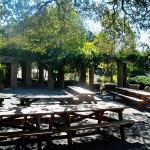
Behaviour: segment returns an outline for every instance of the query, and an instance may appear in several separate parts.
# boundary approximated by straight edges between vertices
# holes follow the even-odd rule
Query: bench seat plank
[[[82,125],[78,126],[73,126],[67,127],[69,126],[65,127],[59,127],[58,129],[63,132],[70,132],[80,130],[92,129],[97,128],[104,128],[116,126],[126,126],[131,125],[139,121],[135,120],[119,120],[117,121],[107,122],[95,124]]]
[[[110,93],[118,96],[124,98],[138,102],[143,102],[143,100],[138,98],[125,95],[121,94],[117,92],[111,91]]]
[[[0,138],[9,138],[18,137],[33,136],[34,136],[49,135],[57,133],[59,133],[59,131],[58,130],[54,130],[53,128],[53,130],[49,129],[44,129],[42,130],[25,131],[20,131],[10,132],[0,133]]]
[[[58,127],[58,129],[62,132],[66,132],[67,134],[68,145],[72,145],[72,137],[76,135],[76,131],[80,130],[95,129],[102,128],[106,128],[116,126],[120,128],[120,132],[121,138],[122,140],[126,140],[125,139],[124,127],[131,127],[132,125],[133,124],[139,121],[135,120],[126,120],[122,119],[124,120],[120,120],[109,122],[104,122],[96,124],[81,125],[77,126]]]

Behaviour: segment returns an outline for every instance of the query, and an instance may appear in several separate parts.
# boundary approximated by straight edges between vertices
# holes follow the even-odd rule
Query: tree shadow
[[[26,139],[26,141],[21,140],[14,143],[11,142],[11,141],[5,145],[4,142],[2,145],[0,142],[0,148],[4,150],[44,150],[84,150],[82,149],[89,150],[113,150],[111,149],[120,150],[147,150],[148,148],[148,146],[139,142],[130,142],[122,140],[119,138],[113,136],[104,131],[101,131],[103,132],[99,135],[85,136],[77,137],[73,138],[73,144],[70,146],[66,145],[68,144],[64,142],[64,139],[61,139],[59,142],[58,139],[53,143],[55,144],[47,144],[47,143],[43,141],[41,142],[41,146],[39,149],[37,143],[38,142],[40,141],[31,141],[28,139]]]

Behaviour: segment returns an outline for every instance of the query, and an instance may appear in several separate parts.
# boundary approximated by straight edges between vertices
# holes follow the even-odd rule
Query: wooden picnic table
[[[136,122],[132,120],[124,120],[123,117],[123,110],[127,108],[126,106],[113,104],[108,104],[101,103],[103,104],[90,104],[68,105],[42,105],[26,107],[7,107],[0,109],[0,126],[9,127],[13,127],[17,128],[22,129],[22,131],[18,131],[12,132],[6,130],[6,133],[0,133],[0,137],[4,137],[8,138],[9,137],[13,137],[18,136],[16,137],[29,136],[37,136],[45,134],[52,134],[54,128],[52,128],[53,126],[58,129],[57,130],[61,132],[66,132],[67,134],[68,144],[72,144],[71,139],[75,132],[75,131],[80,130],[93,129],[110,127],[115,126],[119,126],[120,128],[121,139],[125,139],[124,128],[124,127],[128,127],[132,125],[132,124]],[[82,120],[88,118],[96,120],[96,122],[92,124],[82,125],[75,125],[74,127],[73,123],[77,123]],[[48,126],[49,128],[44,130],[41,128],[42,124],[41,118],[42,119],[43,118],[45,117],[49,120],[48,122]],[[118,118],[114,118],[109,116],[105,116],[105,112],[109,112],[108,111],[117,113],[118,114]],[[55,119],[58,120],[59,118],[64,121],[62,127],[59,127],[55,126]],[[22,120],[19,123],[18,119]],[[32,118],[32,122],[30,122],[31,117]],[[14,126],[13,122],[16,121]]]
[[[90,103],[93,102],[96,104],[98,102],[96,101],[94,95],[95,97],[95,93],[89,90],[85,89],[81,87],[75,86],[68,86],[68,91],[74,95],[75,95],[79,98],[78,102],[79,101],[78,103],[83,103],[83,101]]]
[[[56,100],[60,102],[60,104],[65,104],[66,102],[70,104],[71,102],[72,104],[72,98],[73,100],[74,96],[70,94],[71,95],[19,95],[15,96],[20,100],[20,106],[30,106],[30,104],[37,101],[41,99],[48,100]]]
[[[147,99],[150,97],[150,93],[148,92],[143,91],[145,90],[140,90],[128,88],[120,87],[116,87],[115,90],[116,88],[115,92],[111,92],[113,93],[114,93],[114,94],[127,99],[135,101],[139,103],[139,107],[141,107],[147,104],[150,104],[150,100]]]
[[[150,97],[150,92],[147,92],[143,90],[139,90],[133,89],[128,88],[116,87],[116,89],[122,91],[122,93],[126,93],[130,96],[132,96],[134,93],[134,95],[138,95],[141,100],[147,100],[145,99]]]

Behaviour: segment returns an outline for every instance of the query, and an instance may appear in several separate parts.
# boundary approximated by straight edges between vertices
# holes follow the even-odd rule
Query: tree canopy
[[[146,49],[143,53],[136,53],[136,31],[143,30],[149,30],[150,25],[149,18],[149,0],[107,0],[103,1],[91,0],[35,0],[37,1],[29,0],[2,0],[0,7],[0,54],[5,55],[22,57],[26,59],[36,59],[37,61],[45,59],[49,60],[49,63],[54,62],[58,62],[53,64],[54,68],[70,66],[73,68],[79,67],[81,64],[87,66],[97,66],[100,60],[106,61],[111,60],[107,58],[114,58],[118,61],[132,61],[134,57],[139,61],[147,58],[144,69],[149,69],[148,65],[149,59],[148,54],[149,47],[145,45]],[[100,22],[102,29],[100,33],[94,34],[89,31],[87,32],[84,26],[84,20],[89,18]]]
[[[111,24],[113,24],[117,12],[119,12],[126,17],[125,18],[125,19],[136,25],[141,28],[145,29],[149,29],[150,25],[149,18],[149,10],[150,12],[149,0],[107,0],[103,1],[89,0],[38,0],[34,1],[30,0],[22,0],[24,1],[16,0],[2,0],[1,6],[1,21],[3,22],[7,20],[12,21],[21,20],[26,16],[30,15],[34,13],[39,13],[45,11],[46,7],[57,5],[58,9],[62,9],[63,11],[67,11],[64,6],[65,2],[70,4],[76,9],[78,13],[86,15],[92,18],[97,19],[98,17],[102,17],[105,12],[105,8],[107,7],[107,8],[112,14],[111,16],[112,20]]]

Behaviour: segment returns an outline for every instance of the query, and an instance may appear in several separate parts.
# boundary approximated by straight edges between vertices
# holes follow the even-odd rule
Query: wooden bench
[[[121,98],[125,99],[136,102],[139,104],[139,107],[143,106],[144,102],[143,100],[135,97],[129,96],[122,94],[119,93],[114,91],[109,91],[111,92],[109,93],[113,95],[113,99],[115,99],[115,96],[121,97]]]
[[[139,122],[136,120],[126,120],[122,119],[124,120],[110,121],[112,122],[106,122],[95,124],[82,125],[76,126],[72,126],[58,127],[58,129],[62,132],[66,132],[67,134],[68,145],[71,145],[72,143],[72,142],[71,138],[73,137],[73,133],[76,133],[76,131],[81,130],[93,129],[104,128],[112,127],[116,126],[120,127],[120,131],[121,139],[124,140],[125,140],[124,126],[125,127],[131,127],[133,124]]]
[[[26,131],[19,131],[0,133],[0,142],[4,143],[5,142],[7,143],[11,141],[11,142],[16,141],[17,141],[17,147],[18,145],[20,150],[21,147],[24,149],[28,148],[26,147],[26,143],[30,142],[31,139],[33,140],[33,139],[37,141],[37,145],[38,149],[42,149],[42,147],[41,140],[42,140],[46,141],[49,146],[52,144],[52,139],[51,135],[54,134],[60,133],[61,132],[55,129],[55,131],[51,129],[42,129],[44,130],[40,130]],[[29,137],[33,137],[32,138],[29,139]]]
[[[61,133],[59,131],[55,129],[56,130],[52,129],[54,130],[50,129],[42,129],[44,130],[39,130],[25,131],[14,131],[2,133],[0,133],[0,139],[4,139],[18,137],[35,136],[50,135],[52,134]]]

